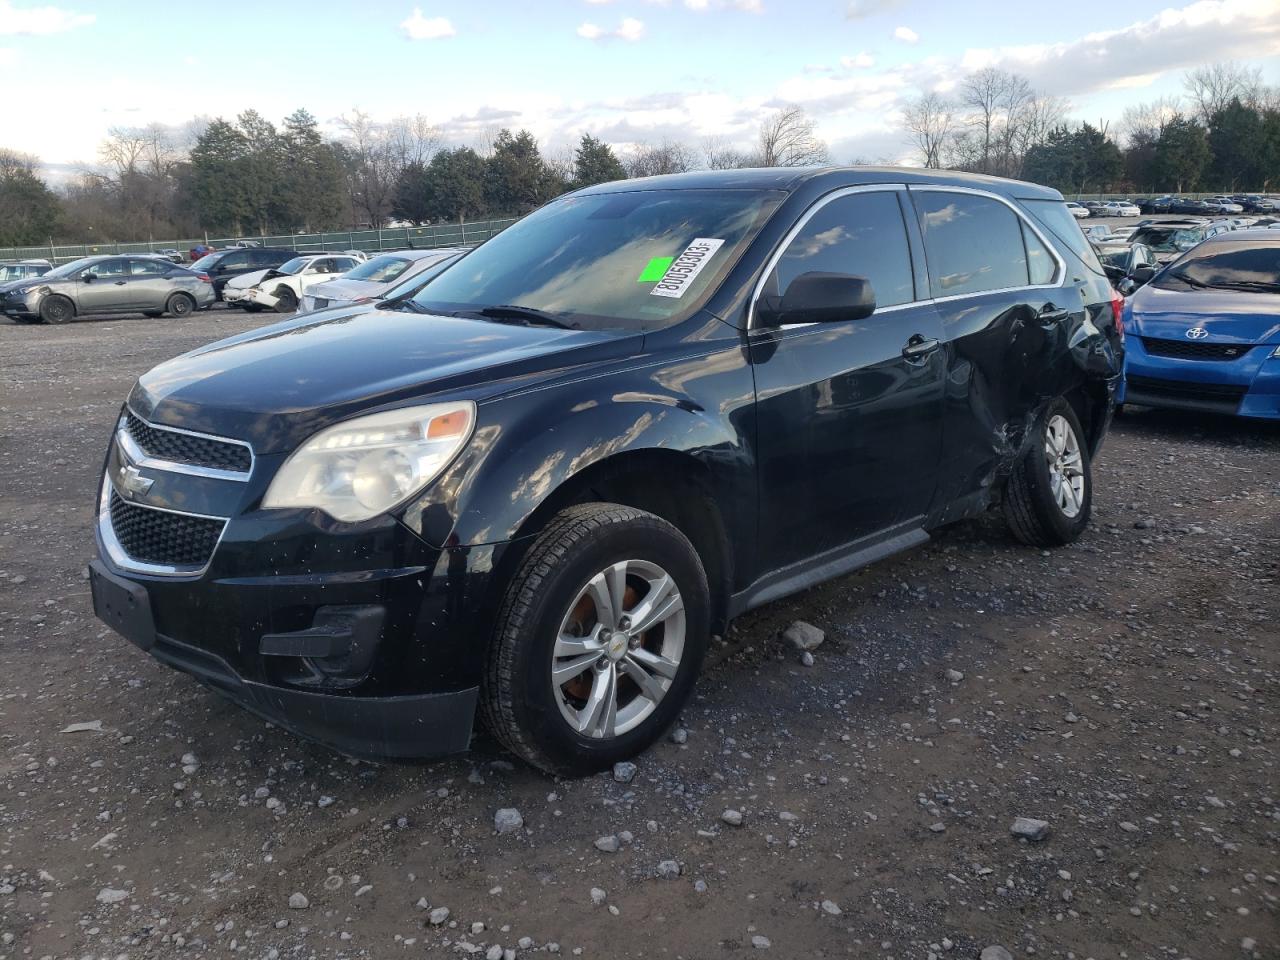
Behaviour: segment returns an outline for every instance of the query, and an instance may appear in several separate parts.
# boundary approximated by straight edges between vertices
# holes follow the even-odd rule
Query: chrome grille
[[[198,517],[156,509],[128,502],[112,489],[109,496],[109,516],[111,529],[121,548],[130,560],[142,563],[184,569],[200,569],[208,564],[225,526],[226,520]]]
[[[252,453],[248,447],[240,443],[153,426],[130,412],[126,414],[125,429],[136,444],[147,456],[162,460],[204,468],[248,474],[252,466]]]

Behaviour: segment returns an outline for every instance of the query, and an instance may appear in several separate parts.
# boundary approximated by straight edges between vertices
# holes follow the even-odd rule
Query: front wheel
[[[296,311],[298,307],[298,301],[297,296],[291,288],[285,287],[281,287],[277,292],[277,299],[274,310],[278,313],[291,313]]]
[[[52,295],[44,297],[40,307],[40,319],[47,324],[61,324],[70,321],[75,315],[75,308],[73,304],[68,298],[57,295]]]
[[[1005,494],[1005,516],[1012,533],[1024,543],[1042,547],[1059,546],[1075,541],[1087,526],[1091,512],[1092,482],[1090,456],[1083,441],[1084,433],[1074,411],[1064,398],[1057,398],[1049,404],[1036,423],[1031,441],[1010,476]]]
[[[707,645],[710,603],[706,575],[695,549],[679,530],[652,514],[616,504],[592,503],[568,508],[554,518],[529,550],[508,587],[499,612],[482,687],[481,708],[487,726],[506,747],[536,767],[559,775],[582,775],[607,768],[646,749],[672,724],[692,691]]]

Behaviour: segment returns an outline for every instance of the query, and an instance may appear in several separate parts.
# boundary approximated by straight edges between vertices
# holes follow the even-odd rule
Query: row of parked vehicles
[[[1067,201],[1068,208],[1077,219],[1113,217],[1136,217],[1146,215],[1178,215],[1211,216],[1247,213],[1270,214],[1280,213],[1280,199],[1253,194],[1195,199],[1185,198],[1169,195],[1131,200],[1121,198],[1103,201],[1097,200],[1079,202]]]

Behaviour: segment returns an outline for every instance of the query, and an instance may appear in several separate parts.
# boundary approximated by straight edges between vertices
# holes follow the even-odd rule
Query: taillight
[[[1125,300],[1124,296],[1117,290],[1112,290],[1111,306],[1113,313],[1114,322],[1118,337],[1123,342],[1125,334],[1123,323],[1123,315]]]
[[[205,273],[198,273],[197,278],[201,281],[208,283],[212,283],[210,276]]]

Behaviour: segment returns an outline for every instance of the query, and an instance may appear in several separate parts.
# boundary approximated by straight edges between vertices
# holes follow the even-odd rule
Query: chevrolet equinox
[[[600,769],[642,751],[671,725],[691,694],[710,635],[742,612],[924,542],[940,527],[999,507],[1019,540],[1046,548],[1075,540],[1091,516],[1091,461],[1109,426],[1123,357],[1118,298],[1058,192],[1031,184],[926,170],[858,168],[694,173],[590,186],[552,202],[470,252],[410,297],[294,319],[218,342],[159,365],[138,379],[119,415],[99,493],[92,584],[96,614],[136,645],[269,720],[355,756],[429,757],[467,749],[477,714],[506,747],[535,766],[569,776]]]

